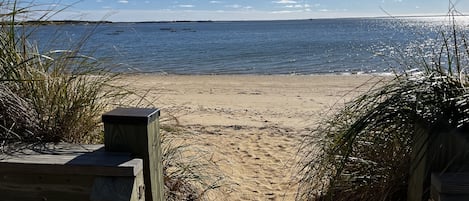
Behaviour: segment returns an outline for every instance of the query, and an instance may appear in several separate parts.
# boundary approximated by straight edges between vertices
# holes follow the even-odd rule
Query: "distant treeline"
[[[53,20],[51,21],[20,21],[12,23],[11,21],[0,21],[0,24],[3,25],[9,25],[13,24],[18,25],[55,25],[74,24],[99,24],[114,23],[111,21],[89,21],[69,20]]]
[[[137,23],[201,23],[214,22],[210,20],[198,21],[194,21],[185,20],[181,21],[150,21],[134,22]]]
[[[41,21],[32,20],[30,21],[22,21],[16,22],[13,24],[18,25],[54,25],[75,24],[104,24],[115,23],[119,23],[121,22],[103,21],[91,21],[71,20],[55,20]],[[132,23],[186,23],[191,22],[198,23],[213,22],[211,21],[144,21],[140,22],[129,22]],[[4,22],[0,22],[1,25],[8,25],[12,24],[11,22],[7,21],[2,21]]]

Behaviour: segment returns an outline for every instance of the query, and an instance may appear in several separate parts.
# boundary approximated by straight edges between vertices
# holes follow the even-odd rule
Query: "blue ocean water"
[[[86,38],[82,51],[83,54],[91,55],[98,59],[115,71],[180,74],[293,74],[344,73],[386,73],[400,66],[403,54],[415,54],[405,49],[427,43],[437,36],[444,19],[422,18],[397,19],[393,18],[357,18],[355,19],[326,19],[275,21],[206,22],[148,23],[118,23],[95,25],[76,24],[39,26],[33,33],[31,38],[43,51],[69,48]]]

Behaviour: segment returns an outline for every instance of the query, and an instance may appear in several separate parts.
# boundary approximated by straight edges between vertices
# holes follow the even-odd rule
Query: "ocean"
[[[42,52],[72,48],[78,44],[82,45],[81,53],[96,58],[104,65],[118,72],[130,72],[176,74],[311,74],[338,73],[386,73],[405,67],[406,60],[412,57],[425,56],[429,52],[447,19],[442,17],[428,18],[411,17],[413,18],[370,18],[297,20],[275,21],[191,22],[128,23],[48,25],[37,27],[30,38],[32,44],[37,44]],[[419,48],[418,52],[411,48]]]

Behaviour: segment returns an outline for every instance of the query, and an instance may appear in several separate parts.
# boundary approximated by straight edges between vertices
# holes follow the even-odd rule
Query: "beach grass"
[[[77,41],[73,49],[65,50],[51,50],[44,52],[39,52],[38,48],[28,40],[30,32],[35,27],[22,26],[17,24],[17,18],[28,13],[28,8],[18,8],[16,2],[1,2],[2,10],[9,12],[1,14],[0,45],[2,49],[0,53],[0,83],[4,89],[0,98],[5,99],[0,106],[2,110],[1,119],[2,119],[1,140],[6,141],[39,142],[96,142],[99,136],[100,115],[108,108],[111,99],[121,97],[125,92],[117,90],[110,85],[115,76],[100,64],[96,59],[81,54],[80,49],[85,41]]]
[[[303,159],[300,173],[302,177],[296,200],[407,200],[409,194],[416,193],[408,191],[411,177],[417,174],[414,164],[426,159],[421,158],[427,152],[433,153],[429,160],[431,165],[427,166],[421,179],[428,181],[432,171],[438,172],[467,170],[467,162],[461,162],[461,153],[454,153],[450,151],[451,144],[445,144],[445,139],[456,133],[461,133],[463,139],[467,139],[467,132],[460,132],[469,125],[468,87],[469,81],[467,68],[469,64],[469,48],[464,30],[455,20],[457,10],[450,10],[448,19],[450,23],[442,29],[437,43],[433,45],[430,57],[422,55],[411,58],[397,58],[403,61],[410,61],[401,67],[402,71],[394,75],[392,79],[378,81],[373,88],[344,105],[337,113],[323,120],[304,142],[302,149],[307,151]],[[423,200],[428,200],[430,185],[424,186]],[[415,143],[419,141],[428,142],[429,150],[421,144]],[[425,128],[426,135],[417,135],[420,128]],[[418,49],[414,52],[425,52]],[[461,150],[469,150],[467,146]]]
[[[181,139],[195,138],[191,134],[175,125],[166,125],[162,131],[162,147],[164,156],[163,165],[165,189],[165,200],[171,201],[186,200],[218,200],[216,199],[224,196],[218,191],[227,184],[225,177],[214,162],[210,160],[210,152],[202,147],[198,147],[192,144],[183,143]]]

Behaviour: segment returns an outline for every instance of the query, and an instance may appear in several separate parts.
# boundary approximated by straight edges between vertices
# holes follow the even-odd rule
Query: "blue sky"
[[[74,1],[68,0],[54,1],[36,0],[35,3],[52,5],[74,5],[55,16],[54,19],[108,20],[115,21],[148,21],[171,20],[262,20],[285,19],[330,18],[353,17],[386,16],[386,12],[393,15],[416,15],[445,14],[448,9],[449,4],[447,0],[92,0]],[[463,13],[469,13],[469,0],[453,0],[458,10]]]

